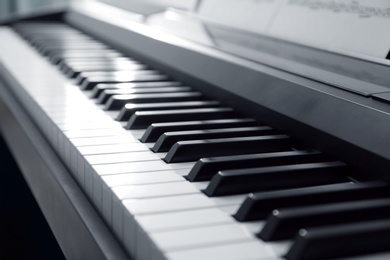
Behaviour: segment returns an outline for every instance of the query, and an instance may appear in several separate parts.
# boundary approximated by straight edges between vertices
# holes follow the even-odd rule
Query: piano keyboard
[[[235,109],[223,106],[223,101],[211,100],[204,94],[112,48],[65,24],[26,23],[14,25],[14,30],[29,43],[24,42],[10,29],[2,29],[1,36],[7,38],[7,47],[1,51],[1,57],[9,72],[17,78],[21,87],[15,90],[29,109],[32,116],[94,206],[130,255],[137,259],[232,259],[252,260],[257,259],[324,259],[344,257],[388,259],[390,247],[390,207],[388,186],[380,182],[360,182],[353,178],[353,169],[344,163],[321,153],[304,147],[290,136],[238,113]]]

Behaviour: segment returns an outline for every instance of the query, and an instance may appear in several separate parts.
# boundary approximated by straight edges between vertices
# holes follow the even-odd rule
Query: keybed
[[[326,225],[332,228],[344,224],[346,230],[341,233],[333,232],[330,236],[340,239],[340,243],[348,243],[353,225],[357,225],[357,238],[370,238],[377,235],[383,239],[387,238],[380,228],[386,230],[388,223],[384,220],[389,212],[387,186],[382,183],[361,183],[352,179],[353,169],[344,163],[301,145],[285,134],[236,112],[234,108],[224,107],[222,102],[208,99],[201,93],[133,58],[123,54],[64,24],[31,23],[17,25],[13,28],[47,59],[40,56],[9,29],[4,33],[15,43],[15,49],[1,55],[4,62],[17,56],[18,61],[28,58],[34,61],[34,70],[22,62],[13,62],[8,69],[20,78],[21,92],[26,91],[35,105],[32,113],[54,147],[88,197],[129,253],[137,259],[266,259],[318,259],[323,252],[324,244],[316,241],[329,241],[321,228]],[[336,244],[330,242],[329,257],[355,255],[350,246],[335,252]],[[370,242],[359,250],[361,254],[390,250],[384,243],[376,247]],[[308,204],[288,204],[292,195]],[[352,209],[365,217],[349,221]],[[342,202],[330,198],[340,193],[344,195]],[[337,216],[337,221],[327,223],[326,216]],[[267,206],[265,197],[281,206]],[[315,206],[309,201],[311,196],[320,198]],[[357,199],[365,200],[365,204],[356,203]],[[308,218],[317,211],[317,218]],[[321,194],[330,194],[325,200]],[[307,234],[314,234],[315,241]],[[22,51],[16,55],[15,50]]]

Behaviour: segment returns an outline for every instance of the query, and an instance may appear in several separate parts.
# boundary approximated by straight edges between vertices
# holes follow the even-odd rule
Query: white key
[[[165,182],[184,181],[184,179],[180,174],[176,174],[170,171],[152,171],[154,172],[138,173],[122,174],[110,175],[102,176],[102,179],[107,186],[112,187],[124,185],[133,185],[148,184]],[[188,169],[183,169],[182,172],[188,172]]]
[[[194,228],[204,226],[216,225],[223,224],[234,223],[235,221],[232,217],[226,214],[222,213],[219,209],[213,208],[207,208],[203,209],[198,209],[183,211],[162,213],[156,214],[134,216],[139,226],[148,233],[153,233],[177,229]]]
[[[77,158],[79,154],[78,151],[75,146],[71,145],[70,150],[71,148],[71,171],[76,178],[77,178]]]
[[[239,208],[241,204],[237,203],[227,206],[219,206],[218,208],[222,211],[226,213],[226,214],[233,215],[236,213]],[[243,200],[245,199],[244,197]]]
[[[175,211],[180,210],[185,210],[201,208],[214,207],[215,205],[210,201],[209,201],[207,196],[201,193],[200,194],[196,194],[177,196],[158,198],[146,199],[142,200],[138,199],[128,199],[123,201],[125,208],[134,215],[138,215],[155,213],[159,213]]]
[[[209,197],[210,202],[211,202],[217,207],[222,209],[226,213],[231,215],[235,213],[239,207],[243,202],[246,198],[247,196],[246,194],[244,195],[234,195],[230,196],[214,197]]]
[[[85,160],[82,154],[78,151],[77,152],[77,174],[80,186],[84,188],[85,186]]]
[[[137,234],[137,238],[135,241],[132,237],[138,228],[138,223],[134,220],[134,216],[148,215],[153,214],[171,213],[173,212],[206,208],[210,208],[214,206],[207,198],[204,194],[199,193],[197,194],[193,194],[177,196],[146,199],[131,199],[123,200],[122,204],[126,207],[123,213],[123,220],[124,226],[123,230],[124,234],[120,234],[119,237],[123,238],[123,241],[127,249],[134,253],[134,251],[139,246],[134,243],[140,243],[141,245],[145,245],[145,243],[141,243],[140,240],[149,239],[138,235],[139,232],[144,234],[142,227]],[[150,243],[146,243],[149,247]]]
[[[58,104],[63,106],[62,108],[52,107],[46,107],[46,111],[49,116],[53,119],[59,122],[63,122],[62,124],[66,123],[83,121],[88,120],[95,119],[97,122],[99,118],[103,120],[108,119],[104,112],[96,109],[92,104],[83,106],[82,110],[80,110],[80,107],[68,104],[64,104]],[[83,102],[85,100],[81,100],[77,102]],[[71,122],[63,121],[65,120],[69,121]],[[71,94],[74,95],[74,93]]]
[[[92,121],[85,123],[74,123],[58,124],[58,126],[62,131],[73,130],[78,130],[97,129],[108,129],[116,127],[117,129],[118,125],[120,128],[121,124],[120,123],[107,120],[106,119],[103,123],[100,119],[99,121]]]
[[[179,251],[175,251],[166,253],[166,258],[172,260],[184,260],[214,259],[233,260],[271,260],[284,259],[280,257],[269,252],[263,243],[259,240],[260,241],[245,241],[233,243],[218,245],[214,245],[206,247],[183,250]]]
[[[143,161],[158,160],[158,158],[155,154],[150,151],[143,151],[139,152],[133,152],[121,153],[109,154],[89,155],[85,156],[85,158],[88,162],[89,163],[93,165],[101,164],[120,163],[124,162]]]
[[[199,190],[203,190],[207,187],[210,182],[208,181],[204,181],[200,182],[192,182],[192,184],[193,186],[198,188]]]
[[[70,130],[64,131],[64,133],[67,137],[68,138],[82,138],[86,137],[89,138],[94,137],[109,136],[113,136],[124,133],[124,130],[120,128],[113,128],[111,129],[95,129],[75,130]]]
[[[107,145],[120,144],[135,143],[139,143],[139,141],[133,136],[128,134],[126,135],[120,135],[104,137],[84,138],[72,138],[71,140],[74,145],[78,147],[85,146]]]
[[[135,165],[139,168],[144,162],[141,160],[146,159],[153,159],[151,158],[152,153],[148,150],[140,143],[130,143],[130,144],[107,146],[109,145],[79,147],[78,151],[82,156],[86,156],[88,154],[92,154],[98,156],[95,154],[104,153],[99,158],[93,157],[84,158],[84,162],[89,159],[96,162],[99,160],[106,163],[111,162],[113,163],[109,164],[101,164],[101,166],[108,166],[108,168],[116,167],[118,163],[114,163],[113,160],[116,160],[115,154],[111,154],[116,151],[120,152],[124,148],[128,151],[133,151],[128,157],[121,157],[121,153],[118,154],[117,159],[123,159],[127,162],[133,160]],[[97,172],[93,167],[94,164],[89,162],[85,162],[84,173],[84,177],[79,179],[83,179],[83,186],[86,190],[87,195],[95,201],[96,205],[95,205],[99,210],[101,209],[102,193],[102,185],[100,176]],[[128,164],[127,172],[134,172],[134,169]],[[149,155],[141,157],[141,156],[146,153]],[[152,162],[154,160],[149,160]],[[141,152],[141,154],[137,153]]]
[[[120,237],[118,238],[123,238],[123,222],[124,212],[123,205],[122,201],[128,199],[136,199],[143,200],[149,198],[161,198],[167,196],[183,196],[187,194],[200,194],[200,191],[195,188],[189,183],[186,181],[181,182],[164,183],[144,185],[121,186],[112,188],[113,195],[112,206],[112,226],[115,233]]]
[[[151,151],[141,143],[134,142],[134,143],[115,144],[111,145],[95,145],[78,147],[79,152],[84,155],[85,155],[108,154],[130,152]]]
[[[248,232],[240,226],[235,223],[227,224],[212,226],[200,227],[189,229],[169,231],[158,233],[153,233],[149,234],[151,239],[161,250],[166,252],[207,246],[227,243],[231,242],[250,241],[254,239],[254,235]]]
[[[87,193],[91,198],[94,197],[95,206],[100,210],[106,211],[107,210],[102,208],[103,199],[102,194],[104,191],[103,186],[107,186],[102,181],[101,177],[108,175],[115,175],[125,173],[136,173],[160,171],[166,171],[168,170],[173,173],[177,172],[180,173],[185,169],[188,173],[192,165],[187,163],[179,164],[172,164],[170,165],[160,160],[152,160],[154,161],[141,162],[137,161],[133,162],[122,163],[104,164],[100,165],[86,166],[85,177],[85,181],[84,181]],[[108,221],[110,221],[110,213],[106,213]],[[106,207],[108,211],[111,207],[110,202]],[[105,200],[109,202],[111,200]]]
[[[232,206],[222,206],[230,203],[225,200],[219,200],[213,201],[201,193],[194,202],[190,196],[183,195],[179,197],[177,196],[173,197],[139,200],[124,200],[124,204],[127,205],[132,215],[125,211],[123,220],[124,226],[124,233],[123,242],[129,251],[137,250],[140,248],[147,248],[146,251],[150,250],[150,241],[148,237],[142,237],[146,230],[147,234],[160,231],[159,226],[162,230],[175,229],[184,229],[195,226],[201,227],[204,224],[212,222],[212,217],[208,214],[200,215],[199,213],[200,218],[196,218],[196,213],[193,214],[194,218],[190,218],[191,214],[187,215],[188,209],[192,212],[201,211],[211,211],[216,212],[222,219],[213,224],[222,223],[229,220],[231,224],[235,222],[229,214],[218,209],[231,208]],[[249,234],[253,234],[261,228],[260,223],[256,223],[249,225],[241,224],[239,229],[244,231]],[[230,196],[231,201],[234,205],[234,209],[238,207],[237,203],[243,200],[244,196]],[[161,221],[157,220],[159,216],[164,216],[164,214],[171,219],[172,226],[164,225],[167,221],[162,217]],[[146,223],[156,223],[150,229]],[[204,205],[196,204],[205,198]],[[142,225],[142,219],[150,220]],[[130,234],[137,234],[136,239]],[[145,253],[136,252],[142,255]],[[136,241],[136,245],[131,241]],[[177,207],[173,206],[177,203]],[[145,242],[148,246],[143,244]],[[144,241],[142,243],[138,241]]]
[[[87,192],[90,196],[94,198],[94,201],[99,210],[101,208],[102,200],[102,183],[101,176],[108,175],[126,173],[137,173],[155,171],[170,170],[174,173],[175,170],[187,169],[191,168],[186,164],[182,164],[168,165],[163,162],[159,160],[151,160],[146,163],[141,161],[130,162],[124,163],[117,163],[97,165],[87,165],[85,169],[85,185]],[[192,188],[192,190],[196,190],[192,185],[187,182],[184,182],[182,188],[179,190],[183,190],[187,186]],[[123,188],[118,188],[119,190],[123,190]],[[157,188],[155,191],[158,192]],[[170,190],[173,192],[175,190]]]
[[[78,114],[72,114],[74,115],[69,114],[64,116],[50,116],[53,122],[54,122],[57,124],[64,124],[72,122],[73,123],[79,122],[81,123],[88,122],[86,121],[93,119],[97,119],[95,120],[102,119],[102,121],[105,117],[104,113],[103,115],[99,113],[97,114],[84,114],[86,115]]]
[[[284,241],[266,242],[265,245],[266,249],[267,247],[268,252],[270,252],[274,255],[279,256],[283,256],[287,253],[290,248],[292,244],[292,241],[290,240],[282,240]]]
[[[124,185],[135,185],[144,184],[161,183],[179,181],[181,182],[185,180],[180,174],[176,174],[180,171],[184,171],[188,173],[188,169],[181,170],[177,170],[176,173],[170,171],[164,171],[146,172],[140,173],[120,174],[101,176],[102,180],[101,184],[102,202],[102,206],[101,207],[103,216],[109,224],[111,224],[112,208],[112,202],[113,198],[112,187]],[[94,193],[96,188],[98,193],[98,184],[94,184]]]
[[[105,111],[106,114],[110,116],[110,117],[114,119],[117,118],[120,113],[119,109],[118,111]]]
[[[104,175],[124,173],[137,172],[146,172],[162,170],[188,169],[192,168],[194,163],[184,163],[168,164],[160,160],[153,161],[148,161],[148,163],[139,162],[121,163],[98,165],[93,166],[94,170],[100,175]],[[87,148],[86,146],[82,148]]]
[[[184,180],[180,182],[174,182],[162,183],[143,185],[129,185],[113,187],[112,190],[115,196],[121,200],[128,199],[139,199],[157,197],[170,196],[186,194],[195,194],[201,192],[195,188],[189,183]]]

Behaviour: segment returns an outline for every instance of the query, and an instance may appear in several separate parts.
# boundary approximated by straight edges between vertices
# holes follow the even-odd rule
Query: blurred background
[[[21,15],[38,11],[47,10],[60,9],[65,7],[71,2],[93,1],[97,1],[109,4],[124,9],[132,10],[137,9],[153,6],[157,8],[166,7],[173,7],[181,9],[188,9],[189,6],[196,6],[202,0],[0,0],[0,20],[4,20],[16,15],[20,16]]]
[[[19,15],[23,14],[44,8],[61,8],[65,6],[70,0],[0,0],[0,19],[6,19],[16,14]]]

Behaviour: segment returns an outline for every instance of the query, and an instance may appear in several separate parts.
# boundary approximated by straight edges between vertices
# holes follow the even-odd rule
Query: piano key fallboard
[[[91,202],[128,253],[136,259],[244,259],[323,259],[347,257],[389,258],[389,218],[390,210],[388,185],[380,181],[360,181],[354,174],[355,169],[344,162],[306,146],[287,134],[244,115],[232,107],[225,107],[222,100],[214,100],[192,87],[188,86],[141,61],[122,53],[76,29],[63,23],[30,22],[14,24],[13,28],[1,28],[1,38],[7,39],[7,45],[0,51],[3,67],[20,82],[20,89],[13,90],[31,101],[35,105],[30,114]]]

